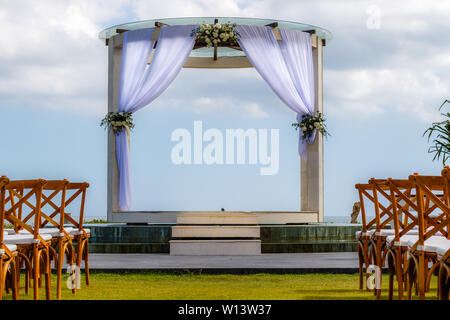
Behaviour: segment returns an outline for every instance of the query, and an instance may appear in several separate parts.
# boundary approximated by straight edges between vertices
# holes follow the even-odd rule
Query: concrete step
[[[248,214],[244,213],[240,214],[235,213],[231,214],[184,214],[177,216],[177,224],[188,225],[258,225],[258,217],[254,214]]]
[[[170,254],[173,255],[261,255],[261,240],[170,240]]]
[[[220,226],[212,225],[214,226],[204,225],[181,225],[172,227],[172,238],[256,238],[260,238],[260,226],[249,226],[251,225],[244,226],[226,225]]]

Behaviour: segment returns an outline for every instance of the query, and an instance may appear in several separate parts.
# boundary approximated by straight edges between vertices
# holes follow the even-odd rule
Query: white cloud
[[[220,117],[224,114],[242,118],[269,118],[269,114],[257,103],[236,98],[226,97],[214,97],[202,96],[194,99],[179,98],[170,98],[162,97],[156,100],[152,105],[152,109],[181,110],[188,112],[191,111],[199,115],[217,116]]]
[[[103,0],[81,1],[72,0],[0,1],[0,28],[2,32],[0,68],[0,100],[3,106],[19,104],[99,115],[106,111],[107,71],[107,49],[97,38],[98,32],[105,27],[115,24],[142,19],[195,16],[244,16],[299,21],[329,28],[334,34],[334,40],[327,44],[324,52],[325,112],[344,115],[346,111],[362,115],[362,119],[392,111],[429,121],[439,115],[435,108],[448,96],[449,86],[448,66],[450,45],[446,31],[450,26],[450,1],[401,0],[393,2],[386,0],[369,1],[345,0],[337,2],[333,0],[311,1],[284,0],[281,6],[280,1],[272,0],[251,1],[247,0],[226,0],[217,2],[206,0],[167,0],[162,2],[139,0],[131,2],[124,0]],[[250,78],[260,77],[254,70],[233,70],[233,72],[221,72],[219,78],[208,74],[210,87],[224,84],[229,91],[244,85],[249,94],[243,98],[206,97],[209,101],[202,99],[204,85],[189,85],[196,91],[189,93],[188,101],[196,112],[219,112],[224,108],[256,117],[266,117],[264,102],[256,96],[252,102],[252,96],[260,87],[248,85]],[[367,7],[376,4],[381,12],[381,30],[367,30]],[[174,106],[184,93],[183,86],[174,83],[173,89],[155,102],[155,106],[167,102]],[[196,70],[200,76],[191,78],[193,82],[204,83],[202,70]]]
[[[194,112],[201,114],[222,114],[222,112],[226,112],[230,114],[238,115],[242,117],[263,118],[268,118],[269,116],[257,103],[247,102],[236,100],[229,98],[220,98],[200,97],[194,101]]]
[[[111,15],[119,14],[123,1],[79,1],[71,0],[53,1],[47,0],[33,1],[10,1],[0,9],[0,28],[2,32],[0,68],[0,97],[3,106],[22,104],[28,106],[57,109],[71,112],[93,114],[104,114],[106,106],[107,50],[98,39],[98,33],[108,17],[104,14],[106,4]]]
[[[338,103],[326,105],[327,111],[331,113],[347,116],[351,113],[362,115],[366,119],[372,115],[382,113],[388,110],[395,110],[408,116],[418,118],[428,122],[436,119],[440,116],[436,109],[449,91],[449,85],[430,70],[418,71],[413,71],[406,69],[383,69],[379,70],[368,69],[328,71],[325,77],[326,95],[328,100]]]

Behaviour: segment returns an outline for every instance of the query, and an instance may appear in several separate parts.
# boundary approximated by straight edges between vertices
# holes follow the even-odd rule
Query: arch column
[[[301,159],[301,210],[318,212],[318,222],[324,222],[324,179],[323,136],[318,134],[313,144],[307,146],[307,157],[306,161]],[[312,49],[314,65],[315,97],[315,111],[323,112],[323,58],[322,60],[323,48],[322,39],[316,36],[312,36]]]
[[[118,35],[111,38],[108,45],[108,112],[118,112],[118,99],[122,53],[122,36]],[[118,202],[119,196],[119,173],[116,155],[115,140],[115,136],[112,130],[108,130],[107,165],[107,222],[113,222],[113,212],[117,212],[120,211]]]

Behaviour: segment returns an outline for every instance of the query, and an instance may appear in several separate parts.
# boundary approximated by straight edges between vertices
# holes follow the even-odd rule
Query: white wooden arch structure
[[[118,94],[122,54],[123,32],[151,27],[155,27],[151,38],[157,41],[162,25],[181,25],[211,23],[217,21],[222,24],[233,23],[244,25],[258,25],[271,27],[277,39],[281,40],[278,28],[295,29],[310,33],[313,52],[315,85],[315,111],[323,112],[323,71],[322,62],[323,48],[331,37],[331,33],[324,29],[314,26],[293,22],[266,19],[246,18],[227,18],[201,17],[197,18],[180,18],[149,20],[123,24],[111,27],[102,31],[99,36],[108,45],[108,112],[118,112]],[[301,171],[301,188],[300,196],[301,207],[299,211],[286,212],[274,211],[269,212],[251,211],[258,215],[260,223],[311,223],[324,221],[324,186],[323,163],[323,135],[317,135],[315,142],[307,147],[307,161],[299,158]],[[119,181],[119,173],[117,165],[115,145],[115,136],[110,129],[108,133],[107,170],[107,222],[144,223],[174,223],[178,215],[189,211],[120,211],[118,203]],[[253,67],[245,55],[239,47],[213,48],[201,48],[195,47],[183,68],[249,68]],[[205,211],[205,213],[214,213],[214,211]]]

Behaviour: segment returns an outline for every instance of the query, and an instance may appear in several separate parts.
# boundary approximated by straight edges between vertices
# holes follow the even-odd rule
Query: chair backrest
[[[43,227],[47,224],[50,224],[54,227],[58,228],[61,234],[64,234],[67,238],[70,235],[64,230],[65,216],[66,192],[69,181],[65,179],[63,180],[47,180],[46,184],[43,188],[42,196],[41,213],[41,218],[42,218],[40,226]]]
[[[374,186],[372,185],[359,183],[355,185],[355,187],[358,191],[361,207],[362,232],[367,232],[371,227],[376,225],[376,218],[371,219],[373,220],[367,221],[368,217],[366,213],[366,207],[365,200],[366,198],[373,202],[374,202],[373,194],[372,196],[371,193],[373,192]]]
[[[416,190],[418,217],[417,215],[418,233],[418,240],[412,248],[413,251],[419,247],[423,247],[425,241],[432,236],[437,234],[439,232],[444,236],[449,238],[448,229],[450,210],[448,198],[448,190],[446,186],[446,182],[443,176],[424,176],[417,174],[409,175],[409,180],[413,183]],[[441,210],[443,212],[438,215],[433,216],[430,214],[437,210]]]
[[[40,237],[39,232],[41,217],[41,209],[42,191],[47,181],[40,179],[36,180],[24,180],[10,181],[4,186],[5,190],[2,195],[2,199],[4,208],[4,220],[8,221],[14,225],[16,230],[24,229],[28,231],[33,235],[37,243],[39,241],[45,244],[46,242]],[[32,210],[24,219],[21,215],[24,208],[28,208]]]
[[[416,196],[414,192],[414,184],[407,179],[397,179],[387,178],[387,184],[389,187],[393,213],[393,220],[396,240],[397,240],[418,225],[417,214]],[[403,216],[403,220],[399,218]]]
[[[4,234],[3,236],[4,228],[4,223],[5,203],[5,196],[6,190],[5,188],[9,181],[9,179],[5,176],[1,176],[0,179],[0,249],[4,252],[9,252],[4,244]]]
[[[64,203],[60,207],[61,210],[57,211],[56,205],[52,207],[56,210],[48,217],[52,219],[60,212],[64,212],[64,214],[60,216],[60,225],[64,225],[66,221],[72,224],[81,232],[87,235],[83,228],[83,224],[85,203],[87,189],[89,186],[89,184],[85,182],[79,183],[75,183],[66,181],[64,188]],[[76,206],[77,202],[77,198],[79,200],[78,205],[79,203],[79,217],[77,222],[71,215],[67,214],[73,210],[77,210]],[[42,226],[43,226],[52,221],[48,220],[47,221],[43,221]]]
[[[393,211],[393,204],[391,201],[391,197],[389,193],[389,187],[387,183],[387,179],[379,179],[371,178],[368,183],[373,186],[373,198],[375,215],[376,229],[378,232],[392,221],[393,221],[394,212]],[[388,203],[384,205],[379,199],[383,199]]]

